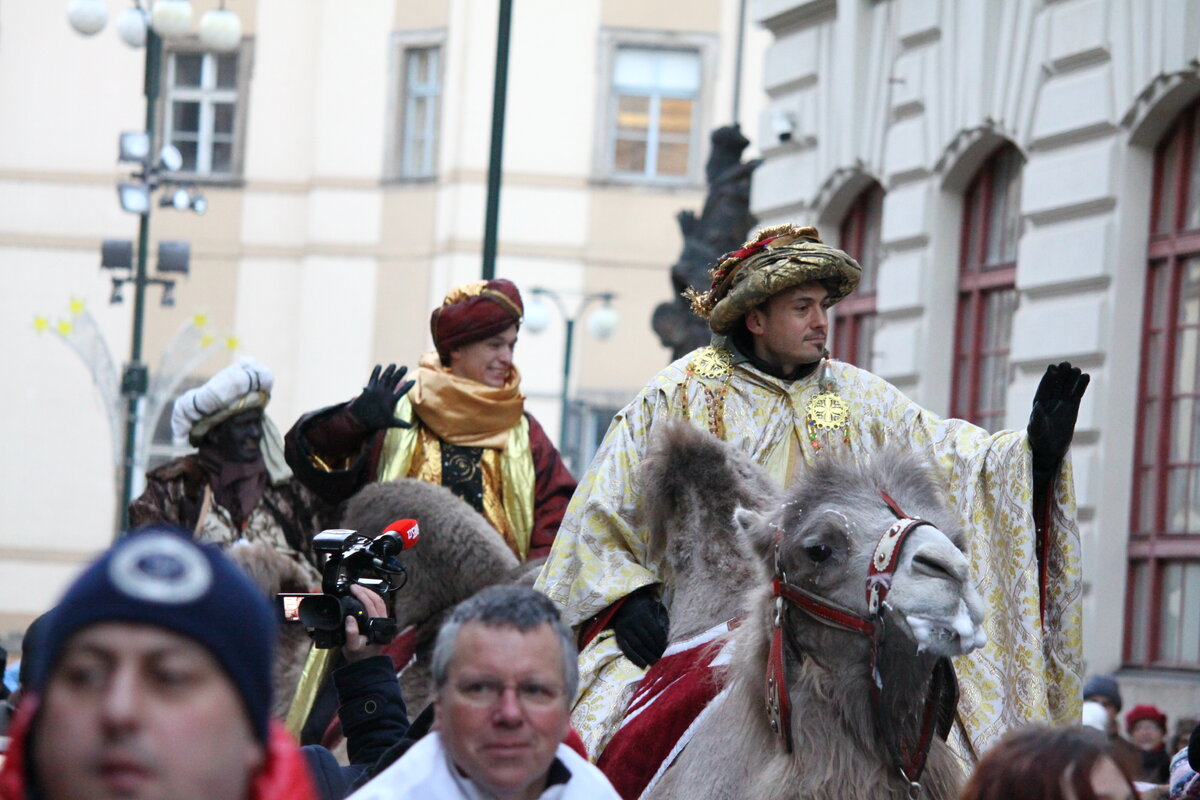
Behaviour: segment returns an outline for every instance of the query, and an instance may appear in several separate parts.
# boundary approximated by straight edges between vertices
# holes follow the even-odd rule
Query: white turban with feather
[[[269,400],[275,377],[270,370],[252,359],[246,358],[223,369],[202,385],[181,394],[175,401],[171,420],[173,436],[179,444],[185,440],[197,446],[210,430],[231,417],[251,409],[264,408]]]
[[[237,363],[223,369],[202,385],[181,394],[175,401],[171,420],[173,437],[178,445],[186,441],[198,446],[207,433],[222,422],[245,411],[267,406],[274,383],[274,375],[269,369],[251,358],[243,358]],[[292,474],[284,458],[282,436],[264,412],[263,421],[262,455],[273,484],[278,484],[290,479]]]

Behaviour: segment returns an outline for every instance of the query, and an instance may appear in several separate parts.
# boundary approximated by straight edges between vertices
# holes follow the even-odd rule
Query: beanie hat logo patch
[[[193,602],[204,595],[212,584],[212,570],[208,561],[193,545],[175,535],[150,534],[138,538],[114,554],[109,565],[109,577],[115,587],[129,597],[143,601],[167,604],[181,604]]]

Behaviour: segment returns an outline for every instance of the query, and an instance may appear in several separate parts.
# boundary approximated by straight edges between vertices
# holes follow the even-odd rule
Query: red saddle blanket
[[[624,800],[636,800],[651,788],[684,748],[706,715],[712,712],[724,698],[723,674],[719,668],[728,663],[730,643],[720,638],[737,624],[731,620],[685,641],[672,644],[644,676],[629,704],[621,725],[599,757],[597,764]]]

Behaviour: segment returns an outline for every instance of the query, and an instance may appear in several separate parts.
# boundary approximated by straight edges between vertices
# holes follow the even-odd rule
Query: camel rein
[[[868,613],[865,617],[848,608],[789,582],[779,560],[781,531],[777,531],[775,538],[773,589],[775,612],[766,675],[765,704],[771,728],[781,740],[787,754],[793,749],[782,632],[786,601],[822,624],[867,637],[871,642],[870,657],[873,709],[883,725],[894,764],[901,776],[909,785],[909,796],[916,799],[921,789],[920,779],[932,741],[943,670],[936,670],[925,705],[917,746],[912,750],[897,742],[882,702],[882,680],[878,670],[878,656],[883,637],[883,627],[880,612],[891,586],[903,544],[909,533],[922,526],[933,526],[928,521],[908,516],[886,492],[880,491],[882,499],[897,519],[881,536],[874,549],[865,585]]]

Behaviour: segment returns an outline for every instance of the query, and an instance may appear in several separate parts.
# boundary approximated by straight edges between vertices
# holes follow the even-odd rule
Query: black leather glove
[[[1065,454],[1072,440],[1080,402],[1090,380],[1090,376],[1065,361],[1057,365],[1049,365],[1034,396],[1033,406],[1027,429],[1035,472],[1047,473],[1054,470]]]
[[[414,385],[414,381],[402,381],[408,369],[402,366],[397,369],[396,364],[389,364],[385,371],[381,365],[376,365],[363,391],[349,406],[350,413],[365,426],[373,430],[395,427],[409,428],[412,424],[394,417],[394,410],[397,403]]]
[[[618,646],[627,658],[642,669],[658,661],[666,648],[669,620],[667,611],[655,594],[652,587],[646,586],[629,595],[613,617],[612,626]]]

